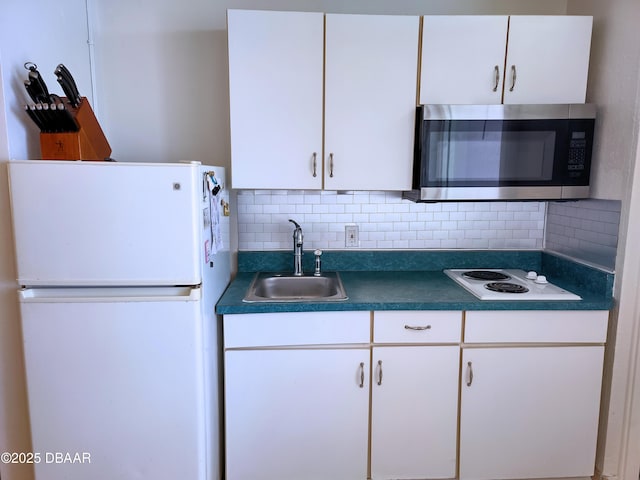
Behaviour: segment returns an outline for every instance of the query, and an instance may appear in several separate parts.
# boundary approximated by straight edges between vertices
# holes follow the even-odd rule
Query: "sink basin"
[[[254,278],[243,299],[246,302],[318,302],[347,300],[347,296],[338,273],[334,272],[326,272],[319,276],[308,275],[302,276],[297,276],[286,274],[259,272]]]

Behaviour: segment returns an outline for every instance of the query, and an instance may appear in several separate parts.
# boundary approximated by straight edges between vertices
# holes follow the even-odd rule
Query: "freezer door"
[[[96,162],[15,161],[8,165],[17,262],[18,282],[22,285],[197,285],[201,281],[202,167],[195,163],[163,164]]]
[[[144,478],[152,479],[175,478],[207,480],[213,454],[207,446],[206,419],[217,412],[217,405],[207,403],[204,395],[206,354],[210,350],[204,341],[198,289],[159,289],[155,292],[151,289],[134,289],[130,292],[106,289],[62,289],[22,290],[20,296],[29,407],[34,452],[41,452],[42,461],[35,465],[36,478],[51,480],[102,480]],[[69,454],[76,462],[57,462],[55,457],[44,459],[47,452]]]

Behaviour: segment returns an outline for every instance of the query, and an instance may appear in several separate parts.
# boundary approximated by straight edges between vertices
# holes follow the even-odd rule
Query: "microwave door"
[[[427,167],[423,172],[423,184],[434,186],[499,186],[516,185],[520,183],[543,183],[552,181],[556,141],[556,132],[552,130],[526,130],[520,125],[508,125],[514,122],[476,120],[462,123],[450,121],[443,131],[439,129],[430,132],[426,143],[429,150]]]
[[[480,113],[491,118],[455,118],[456,108],[481,106],[449,106],[448,118],[425,118],[417,128],[414,187],[420,188],[419,197],[424,200],[460,200],[585,198],[588,194],[588,188],[590,149],[592,142],[592,129],[586,128],[594,121],[563,118],[546,118],[542,115],[512,114],[503,116],[515,118],[501,118],[495,112],[498,105]]]

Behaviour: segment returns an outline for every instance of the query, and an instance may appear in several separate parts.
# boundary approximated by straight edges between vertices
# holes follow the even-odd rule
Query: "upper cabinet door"
[[[585,103],[592,27],[592,16],[510,16],[504,95],[504,103]]]
[[[424,16],[423,21],[420,86],[420,104],[500,104],[502,100],[503,73],[507,35],[508,16]]]
[[[323,81],[323,13],[228,10],[228,34],[232,176],[232,188],[284,188],[321,189]]]
[[[326,14],[325,143],[324,188],[331,190],[406,190],[411,188],[419,34],[419,18],[410,16],[358,15]]]

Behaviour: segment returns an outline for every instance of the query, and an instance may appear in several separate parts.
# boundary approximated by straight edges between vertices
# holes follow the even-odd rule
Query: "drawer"
[[[373,337],[375,343],[458,343],[461,339],[461,333],[462,311],[375,311],[374,316],[374,333]]]
[[[467,311],[465,320],[464,337],[464,343],[503,343],[507,342],[530,343],[604,343],[606,339],[609,311],[557,311],[545,310],[543,311]]]
[[[370,343],[370,311],[316,312],[242,314],[223,315],[224,348],[274,346],[313,345],[364,343]]]

